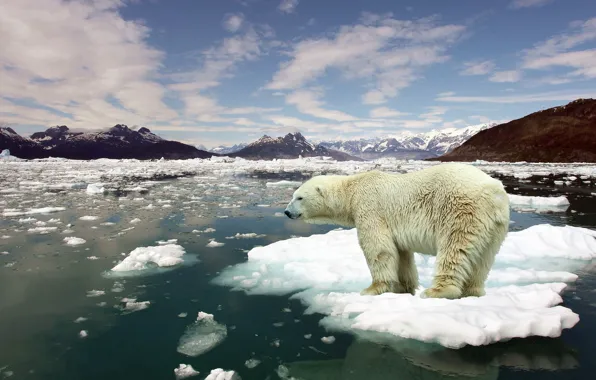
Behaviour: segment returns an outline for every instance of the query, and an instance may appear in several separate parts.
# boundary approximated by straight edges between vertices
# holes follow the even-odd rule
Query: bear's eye
[[[303,197],[297,197],[297,201],[298,199],[299,201],[303,199]]]

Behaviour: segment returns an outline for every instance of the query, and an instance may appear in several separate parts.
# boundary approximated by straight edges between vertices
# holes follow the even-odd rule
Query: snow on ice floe
[[[193,256],[187,255],[184,248],[177,244],[163,244],[163,245],[143,247],[138,247],[131,251],[126,258],[113,267],[110,271],[105,274],[108,276],[136,276],[140,274],[144,274],[155,273],[155,271],[171,269],[183,264],[196,262],[196,257],[193,261]]]
[[[446,347],[457,348],[467,345],[484,345],[517,337],[537,336],[556,337],[565,329],[572,328],[580,317],[569,309],[559,305],[562,301],[561,294],[568,282],[576,281],[577,275],[566,270],[580,267],[596,257],[596,231],[583,228],[566,226],[537,225],[521,231],[509,233],[497,257],[486,284],[486,296],[465,298],[457,300],[433,299],[420,299],[419,294],[431,282],[435,257],[415,254],[421,284],[416,296],[405,294],[385,294],[378,296],[362,296],[358,293],[370,284],[370,274],[357,240],[356,230],[335,230],[324,234],[293,238],[254,248],[248,254],[248,262],[227,268],[213,282],[252,294],[284,295],[294,293],[292,297],[301,300],[307,307],[306,313],[321,313],[327,316],[320,322],[330,330],[349,331],[354,333],[379,332],[426,342],[436,342]]]
[[[177,349],[178,352],[188,356],[198,356],[211,350],[221,343],[227,336],[227,327],[217,322],[214,318],[213,314],[206,313],[202,311],[198,313],[197,320],[192,324],[188,326],[179,341]]]
[[[75,237],[66,237],[62,240],[64,241],[66,245],[73,246],[81,245],[86,243],[86,240],[81,238]]]
[[[549,212],[562,212],[566,211],[570,204],[566,196],[550,197],[522,196],[509,194],[509,199],[511,208],[516,211],[526,211]]]

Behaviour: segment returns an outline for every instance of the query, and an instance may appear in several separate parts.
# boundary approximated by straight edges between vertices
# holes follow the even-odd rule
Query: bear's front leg
[[[398,292],[400,288],[398,276],[398,271],[399,259],[397,250],[389,233],[383,233],[383,228],[377,223],[374,229],[370,229],[359,227],[358,232],[359,243],[365,256],[372,278],[372,284],[367,288],[361,291],[360,295],[377,295],[389,292]]]

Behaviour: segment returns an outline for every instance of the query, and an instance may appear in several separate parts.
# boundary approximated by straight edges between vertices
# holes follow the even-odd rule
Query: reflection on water
[[[499,368],[508,367],[518,370],[542,370],[551,371],[571,369],[579,366],[577,353],[567,346],[559,339],[531,339],[514,341],[483,347],[470,347],[454,350],[406,341],[394,342],[389,346],[360,339],[355,339],[347,349],[346,355],[343,359],[316,361],[298,361],[286,364],[291,376],[313,380],[348,380],[365,379],[369,380],[386,379],[471,379],[486,380],[499,378]]]
[[[590,378],[596,371],[596,365],[591,358],[596,350],[596,279],[594,266],[584,268],[579,280],[564,294],[565,305],[581,315],[580,323],[557,339],[520,339],[484,347],[466,347],[456,350],[400,339],[387,340],[380,335],[367,335],[356,339],[350,334],[333,333],[336,339],[332,344],[322,343],[321,338],[333,334],[319,325],[320,315],[304,315],[304,306],[288,297],[250,296],[211,284],[211,280],[226,267],[243,262],[249,249],[295,235],[304,236],[328,231],[337,227],[296,223],[275,215],[282,210],[294,189],[264,186],[269,181],[302,179],[291,172],[278,177],[270,173],[257,174],[253,177],[221,181],[216,177],[195,177],[140,184],[146,190],[113,192],[106,195],[91,196],[79,191],[52,192],[26,191],[3,198],[2,209],[64,206],[68,211],[46,215],[32,215],[35,221],[19,222],[19,218],[0,218],[0,236],[11,236],[1,240],[0,270],[0,378],[22,379],[170,379],[180,363],[190,364],[201,373],[198,380],[217,367],[238,371],[243,379],[278,379],[280,374],[302,379],[495,379]],[[170,271],[137,277],[113,278],[101,276],[133,249],[174,238],[197,262]],[[188,357],[176,351],[180,337],[195,320],[199,311],[211,313],[228,328],[226,338],[218,346],[198,357]],[[552,214],[513,213],[512,229],[521,229],[537,223],[568,224],[596,227],[595,201],[580,200],[573,200],[570,211]],[[140,302],[150,302],[146,310],[122,310],[122,298],[133,298]],[[28,232],[38,221],[58,229],[46,234]],[[63,240],[67,235],[85,239],[87,243],[77,246],[66,246]],[[236,234],[255,233],[259,237],[243,239],[226,239]],[[211,238],[225,244],[220,247],[206,247]],[[97,220],[80,220],[83,215],[96,216]],[[78,337],[81,330],[89,331],[86,338]],[[259,360],[255,368],[245,362]],[[92,296],[94,290],[106,293]]]

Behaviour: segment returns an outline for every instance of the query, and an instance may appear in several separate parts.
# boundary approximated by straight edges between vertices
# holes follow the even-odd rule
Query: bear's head
[[[337,211],[334,206],[337,201],[337,193],[334,186],[339,179],[339,176],[328,176],[322,175],[313,177],[304,183],[295,191],[291,200],[284,211],[285,215],[292,219],[298,219],[308,223],[325,224],[333,224],[337,223],[336,219]]]

